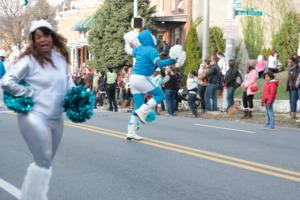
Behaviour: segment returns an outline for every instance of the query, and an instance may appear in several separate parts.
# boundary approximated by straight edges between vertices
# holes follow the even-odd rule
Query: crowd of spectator
[[[273,113],[273,103],[275,100],[278,83],[275,92],[270,96],[267,90],[264,89],[265,85],[274,86],[275,76],[273,75],[281,69],[277,68],[279,64],[277,52],[273,51],[268,58],[262,55],[258,56],[257,60],[248,60],[244,73],[239,69],[234,60],[229,60],[226,65],[224,55],[220,52],[205,60],[199,67],[198,71],[193,70],[188,74],[185,85],[181,85],[182,78],[179,69],[173,66],[166,67],[165,69],[156,69],[152,79],[154,83],[162,88],[165,94],[165,100],[154,109],[159,116],[163,110],[169,117],[177,114],[179,101],[186,101],[191,111],[193,117],[198,117],[199,113],[214,112],[216,111],[227,112],[234,104],[235,91],[239,88],[243,90],[241,98],[242,108],[244,113],[241,119],[247,119],[252,118],[252,113],[254,110],[254,105],[253,100],[258,90],[263,90],[264,100],[261,101],[261,105],[268,105],[266,113]],[[91,67],[77,76],[73,77],[76,84],[84,84],[95,94],[97,102],[95,108],[103,106],[107,104],[108,110],[117,112],[119,107],[127,108],[128,113],[132,111],[133,103],[132,96],[130,90],[129,79],[132,67],[127,65],[121,69],[116,69],[111,65],[107,65],[104,71],[95,70],[94,72]],[[300,74],[299,58],[296,53],[288,58],[288,72],[287,85],[286,89],[289,94],[290,114],[293,119],[296,119],[297,103],[299,98]],[[264,86],[259,88],[257,81],[263,77],[266,81]],[[167,48],[165,43],[161,56],[167,56]],[[186,97],[183,99],[183,94],[178,92],[180,88],[184,88]],[[145,102],[152,97],[148,95],[145,95]],[[272,109],[269,108],[272,103]],[[270,80],[272,84],[268,84]]]

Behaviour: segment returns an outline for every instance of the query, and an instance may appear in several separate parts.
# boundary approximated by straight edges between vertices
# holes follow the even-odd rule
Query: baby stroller
[[[185,102],[187,105],[188,97],[188,91],[186,86],[183,87],[178,90],[178,96],[179,102]],[[199,107],[201,103],[201,100],[199,95],[197,93],[196,99],[196,103],[195,101],[196,107]]]

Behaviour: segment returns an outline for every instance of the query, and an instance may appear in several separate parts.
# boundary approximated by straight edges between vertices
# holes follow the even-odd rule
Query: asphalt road
[[[94,118],[84,124],[73,124],[67,121],[61,146],[53,163],[53,176],[50,187],[49,200],[198,200],[202,199],[213,200],[300,200],[300,133],[298,129],[281,128],[271,131],[262,130],[261,125],[250,124],[237,121],[231,122],[160,116],[153,124],[142,127],[139,134],[146,138],[142,142],[126,141],[125,135],[129,114],[122,113],[96,112]],[[16,115],[3,112],[0,115],[0,200],[15,200],[22,183],[26,169],[32,158],[17,128]]]

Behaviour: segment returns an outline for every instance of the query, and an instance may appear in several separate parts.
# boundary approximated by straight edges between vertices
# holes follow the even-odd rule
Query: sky
[[[56,5],[63,1],[64,0],[48,0],[48,2],[52,5]]]

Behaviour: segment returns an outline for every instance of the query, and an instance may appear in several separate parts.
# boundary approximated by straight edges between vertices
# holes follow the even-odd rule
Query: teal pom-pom
[[[149,123],[155,120],[157,116],[155,112],[156,111],[151,110],[148,114],[146,118],[146,122]]]
[[[3,95],[4,103],[6,104],[7,108],[14,111],[18,113],[26,113],[31,110],[33,109],[34,103],[31,97],[23,97],[21,96],[17,97],[12,95],[7,92],[4,91]],[[23,81],[22,81],[18,84],[21,84],[25,86],[29,86],[29,84]]]
[[[93,113],[93,109],[95,104],[95,98],[92,92],[91,91],[87,91],[85,86],[81,85],[75,87],[73,87],[67,94],[64,101],[64,107],[66,114],[67,118],[76,123],[79,123],[84,122],[92,117]]]

